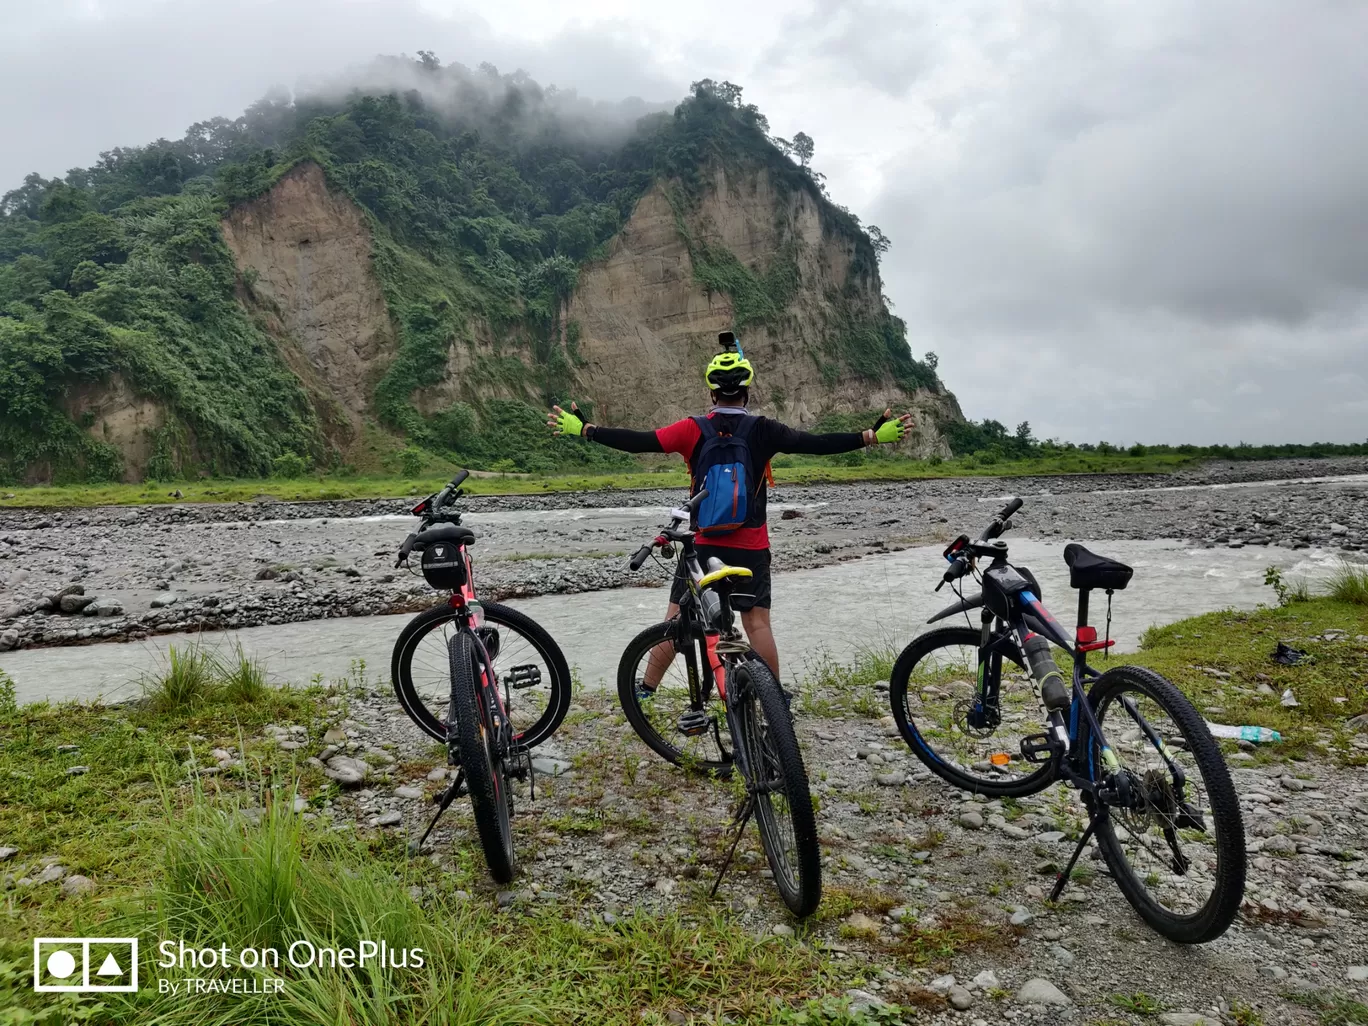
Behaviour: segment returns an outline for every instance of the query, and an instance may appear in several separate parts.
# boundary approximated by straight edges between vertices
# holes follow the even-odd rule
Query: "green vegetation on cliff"
[[[373,263],[399,338],[399,351],[375,389],[373,409],[382,424],[428,449],[486,467],[504,461],[525,472],[622,463],[621,455],[544,436],[539,404],[568,394],[578,362],[577,331],[563,316],[582,263],[602,253],[653,181],[670,180],[687,196],[699,194],[710,167],[768,168],[782,189],[807,189],[856,248],[849,288],[869,287],[881,236],[826,199],[820,178],[807,167],[812,140],[770,140],[764,117],[729,83],[700,82],[672,114],[626,104],[604,109],[484,64],[475,72],[422,53],[419,60],[382,58],[369,70],[370,84],[328,95],[265,98],[235,120],[220,118],[194,125],[181,140],[104,153],[95,165],[49,181],[34,173],[0,201],[0,479],[113,480],[123,472],[119,450],[92,437],[69,413],[73,392],[105,386],[115,374],[134,395],[153,399],[167,411],[147,474],[166,480],[198,470],[218,475],[265,475],[280,456],[295,452],[319,467],[343,462],[325,418],[241,300],[252,295],[252,276],[238,274],[218,226],[231,206],[260,196],[293,167],[310,160],[367,212],[373,226]],[[910,358],[901,322],[886,315],[872,324],[839,296],[825,366],[875,378],[890,371],[905,383],[936,387],[934,371]],[[786,266],[771,267],[760,280],[727,252],[695,250],[701,282],[731,297],[744,324],[773,319],[798,286]],[[476,361],[453,408],[426,418],[413,404],[414,391],[442,379],[450,347],[473,343],[477,330],[496,339],[496,357]],[[491,391],[520,398],[491,401]]]

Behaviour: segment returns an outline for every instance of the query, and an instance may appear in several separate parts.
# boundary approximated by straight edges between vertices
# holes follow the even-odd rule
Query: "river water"
[[[773,620],[786,678],[801,676],[824,656],[845,661],[864,648],[900,647],[925,628],[926,618],[953,600],[948,588],[933,592],[944,566],[940,546],[915,548],[775,577]],[[1121,650],[1133,650],[1147,627],[1222,608],[1251,608],[1274,597],[1263,581],[1265,567],[1275,565],[1294,578],[1323,579],[1335,569],[1339,556],[1317,549],[1295,551],[1273,547],[1196,548],[1172,541],[1113,541],[1089,546],[1136,567],[1130,587],[1115,597],[1112,634]],[[327,619],[199,635],[199,642],[222,653],[238,645],[264,663],[273,682],[306,682],[317,675],[326,680],[347,676],[364,660],[366,676],[388,680],[390,649],[407,616],[379,616]],[[537,620],[554,636],[587,687],[612,686],[619,655],[632,636],[661,617],[666,603],[665,588],[629,588],[568,595],[552,595],[509,602]],[[0,666],[15,679],[19,701],[135,697],[141,679],[165,666],[169,646],[186,647],[195,639],[186,635],[164,635],[133,643],[21,650],[0,655]],[[1066,626],[1074,622],[1076,595],[1067,585],[1067,570],[1062,559],[1063,542],[1009,538],[1013,563],[1031,568],[1043,588],[1045,603]],[[659,518],[659,509],[604,511],[599,515]],[[1102,629],[1106,604],[1094,597],[1092,621]]]

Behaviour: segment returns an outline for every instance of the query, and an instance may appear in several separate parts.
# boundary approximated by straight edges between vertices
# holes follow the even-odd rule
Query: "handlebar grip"
[[[453,490],[457,488],[470,476],[470,472],[464,468],[450,483],[449,487]]]
[[[401,545],[395,566],[399,567],[410,554],[417,539],[419,533],[415,532],[409,534]]]
[[[696,512],[699,506],[707,498],[708,494],[707,489],[702,489],[694,495],[684,507],[692,512]]]
[[[1019,497],[1011,499],[1008,503],[992,520],[980,535],[978,541],[984,541],[991,540],[1000,536],[1005,528],[1007,520],[1023,506],[1023,500]]]
[[[648,544],[642,546],[631,558],[629,564],[631,571],[638,571],[650,555],[652,549],[652,545]]]
[[[964,576],[969,570],[969,560],[963,556],[957,556],[950,564],[942,576],[943,583],[950,583]]]

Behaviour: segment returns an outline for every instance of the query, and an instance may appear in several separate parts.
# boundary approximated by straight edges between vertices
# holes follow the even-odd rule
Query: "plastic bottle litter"
[[[1212,723],[1208,721],[1206,725],[1212,736],[1217,737],[1249,741],[1255,743],[1279,743],[1282,739],[1280,733],[1270,728],[1248,725],[1228,725]]]

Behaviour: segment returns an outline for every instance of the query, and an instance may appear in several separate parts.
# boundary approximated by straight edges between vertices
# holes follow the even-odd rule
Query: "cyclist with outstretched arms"
[[[709,558],[753,571],[745,590],[732,595],[732,606],[740,615],[749,643],[779,678],[779,658],[770,623],[771,592],[770,547],[766,516],[766,494],[770,460],[778,454],[830,455],[903,439],[913,419],[909,413],[895,418],[888,409],[874,426],[863,431],[812,434],[748,412],[749,386],[754,382],[755,372],[732,331],[719,334],[723,349],[709,364],[704,375],[712,405],[705,415],[686,418],[650,432],[584,423],[574,402],[569,412],[555,405],[547,421],[552,430],[630,453],[678,453],[690,465],[692,495],[705,488],[710,492],[695,515],[698,557],[705,567]],[[670,661],[668,650],[651,659],[639,688],[641,697],[651,697]],[[670,593],[666,619],[675,617],[688,586],[682,559]]]

